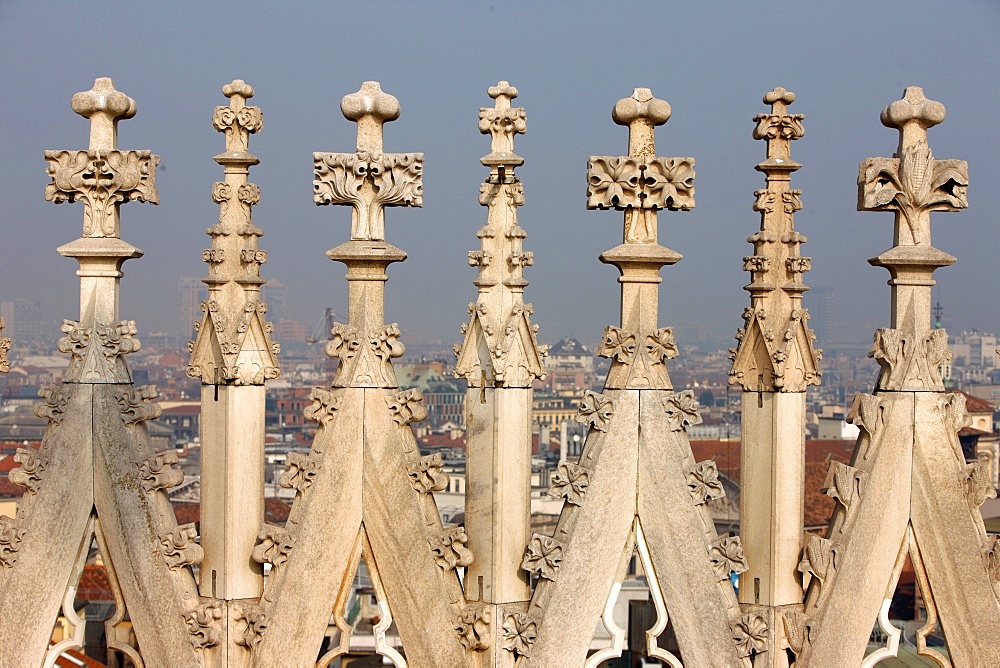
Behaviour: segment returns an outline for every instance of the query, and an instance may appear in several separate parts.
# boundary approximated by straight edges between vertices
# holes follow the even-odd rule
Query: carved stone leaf
[[[411,388],[411,389],[399,392],[385,398],[394,422],[399,426],[403,426],[426,419],[428,412],[423,402],[423,397],[419,388]]]
[[[17,559],[20,544],[26,532],[25,529],[20,528],[16,520],[5,515],[0,515],[0,566],[7,568],[12,568]]]
[[[257,537],[258,542],[252,552],[251,559],[260,564],[269,563],[276,568],[280,567],[287,561],[295,540],[284,527],[270,524],[264,524]]]
[[[725,498],[725,490],[718,476],[717,462],[710,460],[695,463],[687,472],[687,485],[694,501],[695,505],[703,505],[711,501]]]
[[[565,461],[560,463],[552,477],[548,495],[553,498],[564,498],[568,504],[579,506],[582,504],[589,485],[589,473],[587,469],[577,464]]]
[[[966,494],[970,504],[974,508],[978,508],[988,499],[997,498],[997,491],[993,484],[989,465],[981,462],[976,462],[966,465],[963,475],[963,482]]]
[[[47,172],[53,180],[46,186],[45,199],[57,203],[83,201],[85,206],[83,236],[88,237],[118,237],[118,232],[114,212],[117,205],[129,201],[140,201],[158,204],[158,196],[155,184],[155,173],[159,158],[147,150],[137,151],[113,151],[104,152],[74,151],[45,151],[45,158],[48,163]]]
[[[200,564],[204,557],[204,550],[196,541],[198,531],[194,522],[176,527],[172,530],[159,534],[161,550],[169,567],[174,570],[186,565]]]
[[[50,423],[58,424],[62,421],[67,403],[69,399],[68,395],[63,390],[62,385],[51,384],[41,387],[38,392],[39,396],[44,400],[34,406],[34,413],[37,417],[48,419]]]
[[[320,457],[295,451],[287,453],[287,469],[279,476],[279,486],[289,489],[294,489],[300,494],[304,494],[311,486],[313,480],[321,468],[322,461]]]
[[[447,489],[449,481],[449,475],[443,471],[443,459],[441,453],[436,453],[422,457],[406,467],[412,485],[417,492],[424,494]]]
[[[488,635],[491,618],[491,611],[489,606],[484,605],[477,608],[463,610],[459,615],[455,628],[461,643],[466,649],[473,651],[480,651],[488,649]]]
[[[522,561],[521,568],[530,573],[537,573],[540,577],[550,580],[555,580],[557,570],[561,564],[563,549],[563,545],[552,537],[534,532],[528,544]]]
[[[685,390],[679,393],[675,393],[663,400],[663,405],[667,415],[668,423],[672,431],[681,431],[692,425],[702,424],[702,420],[699,410],[699,406],[692,390]]]
[[[18,448],[13,458],[15,462],[20,463],[20,467],[11,469],[8,474],[9,481],[22,487],[33,493],[37,492],[40,486],[43,473],[48,463],[48,458],[37,449],[29,447],[30,448]]]
[[[810,618],[801,612],[789,610],[782,614],[785,632],[785,636],[788,647],[797,656],[801,656],[810,643],[812,631],[814,623]]]
[[[753,118],[757,125],[753,133],[753,138],[758,140],[765,139],[778,139],[793,140],[802,138],[804,134],[803,120],[805,115],[797,114],[759,114]]]
[[[817,586],[822,597],[822,588],[826,580],[835,573],[839,563],[840,547],[831,541],[814,535],[810,535],[803,550],[803,555],[798,568],[798,572],[811,574],[818,581]]]
[[[519,656],[526,657],[530,656],[531,649],[537,637],[537,622],[527,614],[515,612],[506,617],[503,623],[502,632],[501,647]]]
[[[183,483],[184,477],[183,471],[172,466],[178,463],[177,451],[170,450],[156,455],[151,459],[146,460],[139,464],[139,473],[144,489],[148,492],[174,487]]]
[[[123,422],[130,425],[160,417],[162,410],[161,406],[151,400],[159,396],[155,386],[145,385],[128,389],[115,395],[121,411]]]
[[[445,529],[431,541],[431,550],[438,566],[446,571],[468,566],[473,562],[473,554],[466,546],[468,539],[464,526],[456,526]]]
[[[188,628],[190,642],[195,649],[203,649],[217,645],[222,640],[222,629],[221,622],[223,615],[221,604],[217,602],[213,602],[200,605],[185,616],[185,620]]]
[[[646,337],[646,351],[654,364],[662,364],[667,360],[675,358],[679,355],[672,328],[659,328],[656,333]]]
[[[593,391],[586,390],[578,410],[577,421],[591,426],[597,430],[606,432],[614,412],[613,400]]]
[[[721,580],[729,579],[732,573],[744,573],[748,568],[739,536],[721,535],[713,541],[709,548],[709,558],[716,575]]]
[[[304,417],[308,420],[312,420],[317,422],[322,426],[328,426],[332,420],[339,405],[342,399],[341,395],[330,391],[319,388],[313,388],[309,397],[313,404],[304,410]]]
[[[831,461],[824,485],[821,489],[822,492],[834,499],[843,507],[845,511],[850,511],[854,500],[862,497],[868,474],[864,471],[841,462]]]
[[[259,605],[254,604],[240,603],[237,608],[234,617],[235,621],[244,625],[242,631],[235,636],[236,644],[248,648],[253,652],[259,646],[269,622],[268,616]]]

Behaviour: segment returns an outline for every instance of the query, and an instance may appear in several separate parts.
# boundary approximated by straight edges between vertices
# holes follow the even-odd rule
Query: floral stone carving
[[[268,617],[259,605],[242,603],[237,606],[234,616],[234,620],[245,625],[242,631],[235,636],[236,644],[248,648],[252,652],[256,650],[262,640],[269,621]]]
[[[739,621],[732,625],[732,636],[736,644],[738,653],[742,657],[750,657],[754,654],[761,653],[767,650],[768,625],[764,616],[758,613],[749,613],[741,617]]]
[[[397,425],[402,426],[414,422],[419,422],[426,419],[428,412],[423,403],[423,397],[419,388],[414,388],[399,392],[385,398],[393,420]]]
[[[835,574],[839,561],[841,549],[839,545],[827,539],[814,535],[810,535],[803,550],[803,555],[797,570],[802,573],[808,573],[817,580],[817,588],[819,592],[817,601],[821,600],[825,581]]]
[[[147,493],[180,485],[184,479],[183,471],[172,466],[178,463],[177,452],[171,450],[156,455],[151,459],[146,460],[138,464],[140,480]]]
[[[16,520],[5,515],[0,515],[0,566],[7,568],[12,568],[17,559],[20,544],[26,532],[25,529],[20,528]]]
[[[34,413],[37,417],[48,419],[51,424],[58,424],[62,421],[69,398],[68,394],[63,391],[62,385],[51,384],[41,387],[38,392],[39,396],[44,399],[33,407]]]
[[[840,525],[842,532],[853,515],[851,511],[853,504],[862,498],[868,475],[865,471],[834,460],[830,465],[824,485],[820,491],[836,500],[846,514],[845,522]]]
[[[251,559],[260,564],[269,563],[276,568],[282,566],[288,559],[294,540],[290,533],[283,527],[270,524],[264,524],[257,537],[258,541],[252,552]]]
[[[173,530],[159,534],[161,550],[169,567],[175,570],[185,565],[200,564],[204,557],[204,550],[196,541],[198,534],[197,526],[193,523],[176,526]]]
[[[685,390],[679,393],[675,393],[663,400],[663,405],[667,415],[668,424],[672,431],[681,431],[692,425],[701,424],[702,420],[699,410],[699,405],[692,390]]]
[[[83,237],[119,237],[115,208],[122,203],[132,201],[159,203],[155,182],[155,172],[160,158],[148,150],[128,151],[98,151],[45,151],[44,156],[48,163],[47,171],[52,180],[45,188],[45,200],[57,203],[83,201],[85,206]]]
[[[729,579],[732,573],[743,573],[749,568],[743,550],[739,536],[721,535],[712,542],[709,548],[709,557],[714,571],[719,580]]]
[[[279,485],[287,489],[295,489],[297,493],[302,494],[311,487],[313,480],[321,468],[322,461],[320,457],[299,452],[289,452],[286,458],[287,468],[279,477]]]
[[[313,401],[312,405],[306,408],[304,412],[304,417],[308,420],[312,420],[325,427],[332,421],[336,411],[342,399],[341,395],[337,393],[319,388],[313,388],[309,398]]]
[[[725,498],[725,490],[718,476],[718,470],[716,462],[711,460],[696,463],[687,472],[687,484],[695,505],[704,505],[711,501]]]
[[[578,506],[582,504],[589,485],[589,473],[587,469],[577,464],[563,461],[559,465],[552,477],[548,495],[553,498],[564,498],[569,504]]]
[[[437,564],[446,571],[468,566],[473,562],[473,553],[466,547],[468,539],[464,526],[453,526],[445,529],[431,541],[430,548]]]
[[[11,482],[24,488],[31,492],[36,493],[40,485],[43,473],[48,463],[48,458],[35,448],[18,448],[14,456],[14,461],[22,465],[17,468],[11,469],[8,474],[8,478]]]
[[[967,497],[972,508],[978,508],[988,499],[997,498],[997,491],[993,484],[989,465],[982,462],[977,462],[966,465],[962,478]]]
[[[531,573],[537,573],[540,577],[550,580],[555,580],[557,570],[561,564],[563,549],[563,545],[552,537],[537,533],[533,533],[531,539],[526,547],[525,554],[522,560],[521,569]]]
[[[505,618],[502,628],[501,648],[513,652],[516,656],[529,657],[537,636],[537,623],[533,618],[526,614],[515,612]]]
[[[407,465],[407,471],[414,489],[419,493],[424,494],[447,489],[449,478],[448,474],[443,471],[443,459],[440,452],[422,457],[416,462]]]
[[[578,410],[577,421],[583,424],[587,424],[597,430],[606,432],[614,412],[614,405],[612,400],[598,393],[586,390]]]
[[[482,651],[488,649],[488,636],[491,619],[491,610],[490,606],[485,605],[475,608],[463,610],[459,615],[455,630],[458,634],[461,644],[467,649],[473,651]]]
[[[151,401],[159,396],[155,386],[146,385],[128,389],[115,395],[120,407],[123,421],[130,425],[160,417],[162,410],[159,404]]]
[[[909,389],[916,390],[944,390],[940,373],[940,365],[951,359],[951,353],[948,347],[948,335],[944,329],[933,329],[919,335],[910,335],[899,329],[883,328],[875,331],[873,347],[868,355],[876,360],[881,368],[878,387],[885,390],[900,391]]]
[[[222,630],[221,621],[223,617],[223,611],[220,603],[214,602],[200,605],[185,616],[185,621],[188,627],[189,639],[194,649],[203,649],[217,645],[222,640]]]

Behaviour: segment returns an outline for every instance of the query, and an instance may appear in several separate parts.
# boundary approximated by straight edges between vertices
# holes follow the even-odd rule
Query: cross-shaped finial
[[[892,103],[883,110],[880,117],[882,124],[887,127],[897,128],[900,132],[899,152],[902,153],[905,146],[912,146],[922,142],[926,142],[926,133],[927,129],[942,122],[947,114],[943,104],[926,98],[921,87],[911,86],[905,89],[903,98]]]
[[[781,87],[777,87],[764,95],[763,102],[772,106],[772,114],[785,114],[787,106],[794,102],[795,98],[795,94]]]
[[[514,135],[526,133],[526,117],[524,108],[511,108],[511,100],[518,96],[518,91],[506,81],[500,81],[497,85],[489,88],[487,94],[496,101],[494,108],[481,108],[479,115],[479,128],[481,133],[492,135],[491,153],[480,160],[485,165],[491,167],[491,177],[495,183],[502,168],[505,172],[523,164],[523,158],[514,153],[513,146]]]
[[[517,88],[512,86],[506,81],[499,81],[497,85],[489,88],[488,93],[489,97],[496,100],[496,109],[507,109],[511,107],[510,101],[518,96],[518,92]]]
[[[612,116],[615,123],[629,127],[629,156],[634,157],[642,157],[655,155],[654,127],[667,123],[672,113],[670,105],[666,101],[654,98],[649,88],[635,88],[632,96],[619,100],[613,109]]]
[[[398,119],[400,112],[400,106],[397,98],[382,91],[379,82],[368,81],[363,83],[358,92],[346,95],[341,102],[342,113],[348,119],[358,123],[357,138],[357,152],[367,151],[374,153],[382,153],[383,124]]]
[[[133,99],[115,89],[111,78],[102,77],[96,79],[92,90],[76,93],[71,99],[71,110],[91,120],[90,151],[109,151],[117,149],[117,124],[120,119],[132,118],[136,112],[136,105]]]
[[[223,94],[230,99],[229,107],[216,107],[213,122],[216,129],[226,133],[226,153],[216,158],[221,164],[257,164],[256,158],[249,155],[248,148],[249,134],[262,130],[262,115],[259,108],[246,105],[246,100],[254,96],[254,88],[238,78],[222,88]]]

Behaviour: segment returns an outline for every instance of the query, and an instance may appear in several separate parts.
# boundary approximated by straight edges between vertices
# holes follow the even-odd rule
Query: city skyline
[[[814,260],[805,284],[834,295],[825,312],[834,337],[862,343],[889,320],[887,275],[866,261],[892,244],[891,219],[855,210],[857,164],[866,157],[892,155],[897,136],[878,122],[879,111],[913,84],[947,106],[948,118],[928,134],[935,156],[969,161],[970,209],[934,217],[934,245],[958,257],[956,265],[939,271],[935,296],[956,328],[998,331],[1000,319],[983,294],[994,263],[989,222],[1000,205],[1000,167],[993,158],[1000,144],[991,115],[1000,94],[1000,73],[982,65],[997,61],[1000,9],[987,2],[958,2],[949,13],[949,32],[963,38],[940,48],[941,17],[932,3],[848,3],[827,7],[724,3],[697,6],[626,3],[616,7],[630,23],[642,18],[638,40],[620,38],[603,5],[453,4],[342,6],[258,3],[202,6],[171,8],[145,3],[115,8],[113,27],[91,6],[5,2],[0,5],[0,80],[8,94],[0,102],[0,200],[5,208],[0,273],[4,301],[37,301],[47,322],[76,317],[76,292],[72,263],[59,258],[54,249],[79,235],[82,206],[53,207],[41,197],[46,180],[41,150],[85,148],[88,124],[69,109],[69,97],[106,75],[137,102],[138,116],[120,124],[121,148],[150,149],[161,156],[158,208],[133,204],[122,207],[122,237],[147,253],[124,266],[122,313],[143,332],[176,330],[181,277],[205,275],[200,253],[219,212],[209,193],[222,172],[212,159],[224,143],[210,123],[223,84],[238,76],[253,85],[266,121],[250,148],[262,161],[250,176],[263,192],[253,220],[266,232],[260,246],[270,254],[261,275],[287,286],[286,315],[310,328],[328,307],[346,312],[344,268],[330,263],[322,252],[349,238],[349,212],[313,206],[312,151],[351,151],[355,126],[340,116],[339,99],[372,78],[400,100],[403,115],[387,127],[385,150],[425,152],[424,207],[391,210],[386,217],[387,240],[410,254],[407,262],[389,267],[387,318],[400,322],[404,341],[458,343],[466,305],[476,295],[466,258],[487,211],[476,203],[490,141],[476,130],[478,107],[491,105],[485,88],[505,78],[521,91],[514,104],[526,108],[528,133],[517,140],[526,199],[521,218],[536,265],[526,272],[541,341],[573,336],[592,348],[606,324],[618,322],[617,272],[596,257],[621,241],[621,213],[584,210],[587,155],[626,153],[626,132],[609,118],[615,101],[644,85],[673,106],[673,118],[657,131],[658,155],[695,157],[696,209],[661,216],[661,242],[686,256],[662,272],[660,322],[692,337],[697,327],[730,346],[748,297],[741,259],[752,251],[746,239],[760,224],[750,205],[764,178],[752,168],[764,158],[764,145],[749,136],[764,92],[781,85],[799,96],[789,111],[805,114],[806,136],[792,147],[792,157],[804,165],[791,182],[805,193],[795,226],[810,239],[801,252]],[[820,315],[819,293],[805,293],[805,305]],[[107,34],[80,47],[83,35]],[[375,32],[360,40],[359,25]]]

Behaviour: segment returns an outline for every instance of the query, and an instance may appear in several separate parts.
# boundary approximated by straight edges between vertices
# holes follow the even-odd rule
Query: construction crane
[[[335,321],[336,314],[332,307],[326,307],[323,314],[312,329],[305,341],[309,344],[314,344],[322,340],[328,340],[332,338],[331,331]]]

